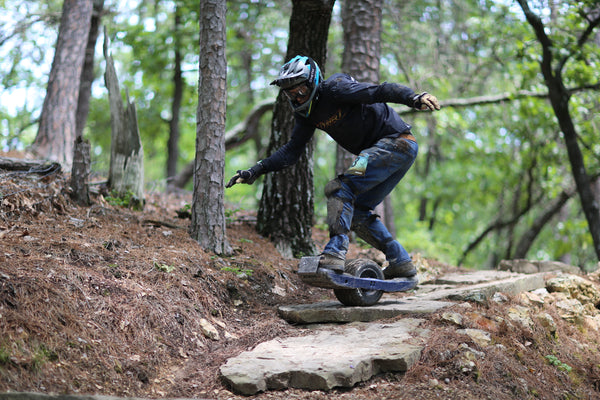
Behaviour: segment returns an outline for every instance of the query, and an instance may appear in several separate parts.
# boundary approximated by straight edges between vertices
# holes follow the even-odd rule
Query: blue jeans
[[[417,142],[401,137],[396,138],[384,138],[360,153],[352,166],[337,178],[330,182],[326,188],[326,193],[328,201],[328,221],[330,232],[330,239],[323,252],[345,257],[349,243],[348,234],[352,229],[362,239],[385,254],[388,262],[395,264],[400,264],[411,260],[409,254],[399,242],[395,240],[381,221],[372,212],[396,186],[413,164],[418,152]]]

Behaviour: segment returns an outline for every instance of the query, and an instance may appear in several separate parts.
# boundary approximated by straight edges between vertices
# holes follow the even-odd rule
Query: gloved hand
[[[257,178],[263,173],[264,167],[260,161],[257,164],[249,169],[245,170],[238,170],[236,174],[229,180],[225,187],[229,188],[233,186],[238,183],[243,183],[250,184],[254,183]]]
[[[440,105],[438,99],[434,96],[425,92],[421,94],[415,95],[413,99],[414,103],[414,108],[421,110],[429,110],[431,111],[440,110]]]

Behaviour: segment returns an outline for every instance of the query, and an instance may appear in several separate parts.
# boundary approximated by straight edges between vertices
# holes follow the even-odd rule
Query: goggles
[[[310,90],[305,82],[288,89],[284,89],[283,91],[290,101],[295,102],[293,103],[301,104],[307,101],[310,94]]]

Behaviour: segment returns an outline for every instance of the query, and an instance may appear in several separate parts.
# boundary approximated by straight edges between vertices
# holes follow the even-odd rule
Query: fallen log
[[[4,157],[0,157],[0,170],[11,171],[20,171],[33,174],[46,175],[52,173],[56,173],[61,171],[61,167],[60,163],[47,161],[48,160],[33,160]]]

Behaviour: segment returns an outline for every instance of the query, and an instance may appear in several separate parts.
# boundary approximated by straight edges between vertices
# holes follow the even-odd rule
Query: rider
[[[309,57],[299,55],[283,65],[278,76],[271,84],[279,86],[287,97],[294,111],[296,121],[290,141],[268,157],[247,170],[238,170],[225,187],[230,187],[237,183],[252,184],[261,174],[280,170],[296,163],[317,127],[326,132],[342,147],[357,156],[352,166],[325,186],[325,194],[327,198],[327,217],[330,239],[320,256],[319,266],[343,273],[349,242],[348,234],[351,230],[368,243],[384,253],[389,264],[384,270],[384,278],[415,277],[416,270],[408,253],[399,242],[395,240],[373,211],[400,181],[412,165],[417,155],[418,146],[409,126],[386,102],[399,103],[421,110],[440,110],[437,98],[425,92],[418,95],[408,87],[393,83],[372,84],[358,82],[348,74],[336,73],[324,81],[317,63]]]

